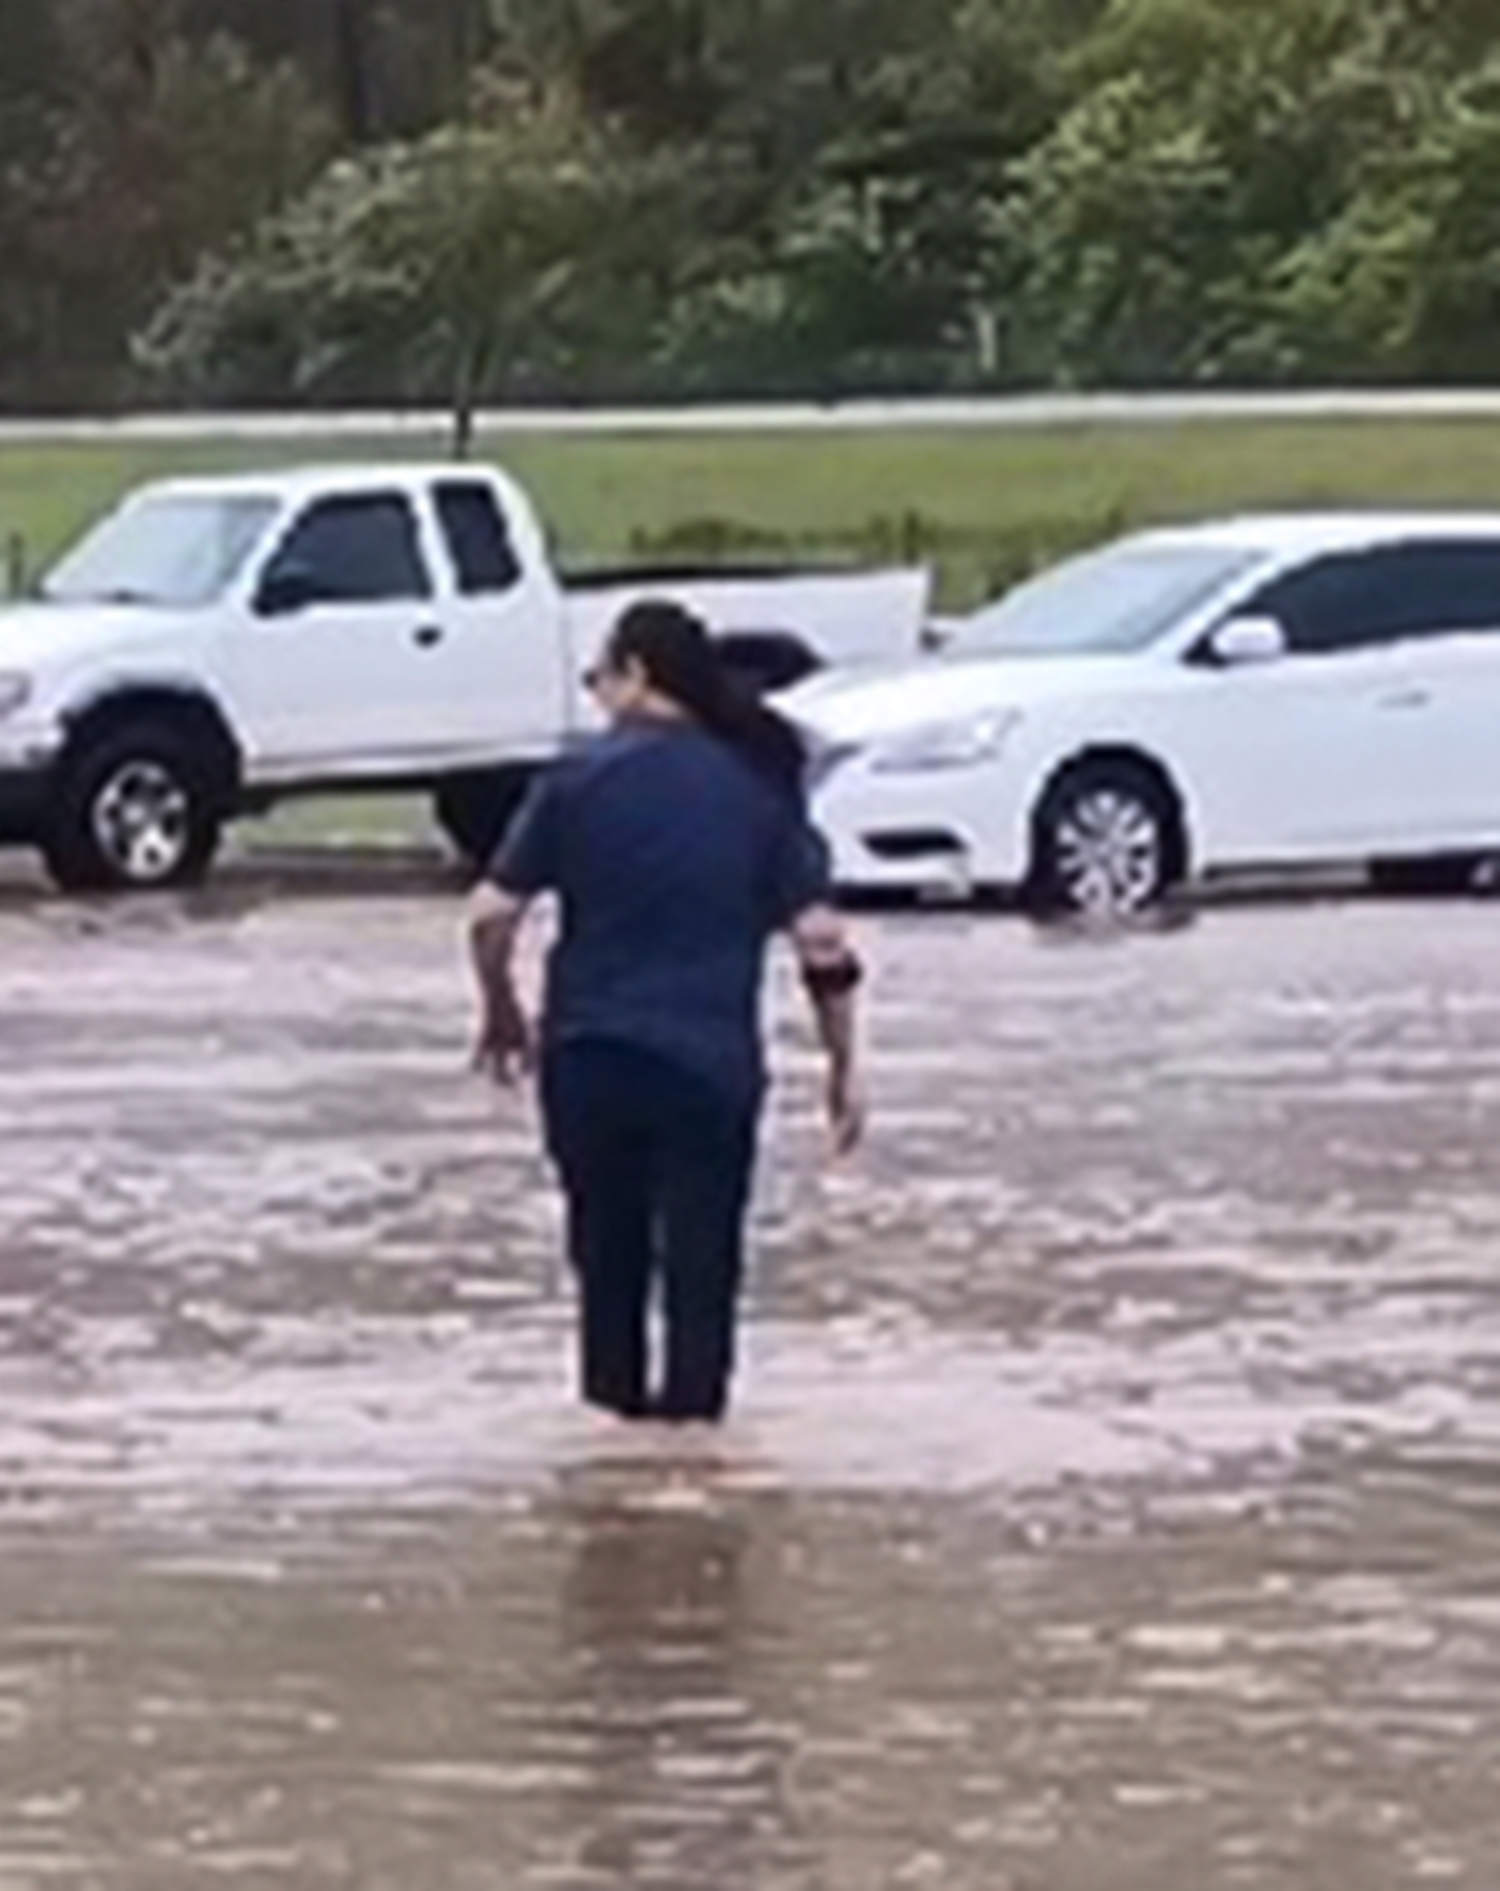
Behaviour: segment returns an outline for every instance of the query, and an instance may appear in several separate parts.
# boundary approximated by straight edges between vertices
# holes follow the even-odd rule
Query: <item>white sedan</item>
[[[1409,890],[1458,888],[1500,843],[1500,515],[1319,515],[1250,517],[1134,536],[1054,568],[957,626],[945,656],[883,672],[818,678],[786,699],[817,749],[815,812],[833,845],[840,884],[858,890],[1021,890],[1038,905],[1075,910],[1138,911],[1183,881],[1231,869],[1367,861],[1382,885]]]

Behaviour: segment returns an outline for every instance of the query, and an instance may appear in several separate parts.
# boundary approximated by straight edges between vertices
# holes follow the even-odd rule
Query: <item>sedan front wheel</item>
[[[1149,770],[1125,761],[1087,762],[1069,772],[1050,790],[1037,816],[1031,891],[1033,904],[1042,911],[1125,918],[1154,906],[1180,876],[1182,864],[1179,830],[1170,798]]]

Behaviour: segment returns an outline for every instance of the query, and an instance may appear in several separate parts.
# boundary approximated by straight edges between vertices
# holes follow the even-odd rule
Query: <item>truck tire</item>
[[[197,884],[207,875],[222,835],[222,797],[216,793],[214,764],[194,734],[165,720],[143,718],[120,723],[85,737],[62,761],[42,853],[53,880],[63,891],[160,890]]]
[[[472,868],[483,868],[491,859],[536,776],[536,769],[511,768],[457,775],[440,784],[434,798],[434,813],[439,826],[461,859]]]

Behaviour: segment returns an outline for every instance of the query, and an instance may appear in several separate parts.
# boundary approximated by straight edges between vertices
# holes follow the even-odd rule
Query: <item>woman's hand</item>
[[[481,1020],[471,1060],[473,1070],[503,1088],[513,1088],[534,1074],[538,1063],[536,1036],[531,1024],[518,1009],[508,1017],[487,1013]]]
[[[835,1063],[829,1074],[827,1089],[827,1106],[835,1154],[842,1159],[853,1155],[863,1141],[868,1122],[868,1108],[861,1086],[853,1069]]]
[[[857,993],[863,979],[863,966],[847,935],[841,918],[828,906],[816,906],[803,913],[791,929],[822,1047],[828,1058],[826,1101],[836,1155],[849,1157],[863,1141],[867,1120],[867,1107],[857,1075]]]

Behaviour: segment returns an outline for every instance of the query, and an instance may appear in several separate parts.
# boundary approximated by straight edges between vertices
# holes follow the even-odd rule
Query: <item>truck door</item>
[[[394,488],[336,493],[314,499],[293,519],[268,557],[229,656],[236,720],[247,737],[256,771],[265,778],[290,780],[389,775],[419,771],[423,754],[450,741],[455,687],[449,674],[442,606],[411,495]]]
[[[443,611],[451,643],[452,675],[458,687],[450,725],[469,747],[501,759],[548,755],[554,751],[567,721],[572,682],[562,607],[536,527],[520,510],[508,514],[500,489],[489,478],[455,476],[434,481],[429,495],[445,556]]]

